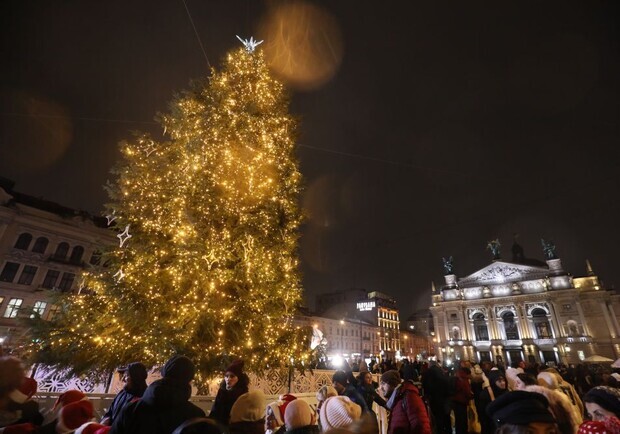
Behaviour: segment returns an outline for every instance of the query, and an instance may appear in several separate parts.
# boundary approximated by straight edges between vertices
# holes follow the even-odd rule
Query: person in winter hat
[[[253,390],[241,395],[232,406],[230,414],[230,421],[229,430],[230,434],[264,434],[264,424],[265,394],[260,390]]]
[[[597,421],[601,421],[607,417],[615,417],[620,418],[620,390],[606,386],[599,386],[591,389],[584,397],[584,402],[588,412],[593,420]]]
[[[286,431],[287,434],[318,434],[319,430],[316,418],[316,413],[304,399],[298,399],[293,401],[286,407],[284,415]]]
[[[275,433],[280,434],[286,431],[284,424],[284,416],[285,410],[289,403],[297,399],[294,395],[290,394],[280,395],[278,400],[268,404],[265,411],[265,434],[273,434]],[[334,390],[334,396],[338,394]]]
[[[94,415],[94,409],[92,404],[87,398],[79,401],[70,403],[62,407],[59,412],[58,422],[56,425],[56,434],[68,434],[73,432],[84,424],[92,420]]]
[[[190,383],[193,379],[195,374],[195,367],[192,361],[185,356],[175,355],[166,362],[161,371],[163,378],[152,383],[148,386],[141,399],[131,403],[123,408],[112,424],[111,434],[169,434],[185,421],[193,418],[206,416],[200,408],[189,402],[192,390]]]
[[[19,359],[12,357],[0,357],[0,427],[4,427],[12,424],[16,424],[20,418],[20,414],[14,410],[7,408],[10,402],[9,395],[20,387],[25,376],[24,367]]]
[[[548,408],[554,416],[557,422],[557,428],[561,434],[576,434],[578,428],[582,421],[581,416],[574,411],[569,399],[561,392],[539,385],[528,385],[522,390],[529,392],[537,393],[543,395],[547,400],[548,404]],[[544,383],[542,380],[538,380],[539,384]]]
[[[111,425],[120,412],[126,405],[139,399],[142,397],[147,387],[146,381],[148,374],[146,367],[141,362],[135,362],[130,364],[125,369],[118,370],[124,374],[126,385],[116,396],[107,411],[104,415],[101,422],[104,425]]]
[[[11,392],[8,396],[9,400],[6,404],[6,408],[10,411],[16,412],[20,415],[19,419],[15,422],[16,424],[31,423],[37,426],[42,425],[44,418],[39,409],[39,403],[32,399],[32,397],[37,391],[37,381],[28,377],[24,377],[19,387]]]
[[[487,413],[494,422],[497,428],[496,434],[545,433],[555,432],[556,428],[556,419],[548,408],[548,402],[544,395],[537,393],[518,390],[503,394],[492,402],[487,408]]]
[[[378,385],[375,381],[374,383],[372,375],[367,371],[360,373],[358,377],[358,384],[357,389],[360,394],[364,399],[366,403],[367,407],[372,414],[375,414],[372,408],[374,403],[382,407],[386,408],[386,402],[377,392]]]
[[[425,405],[420,396],[418,389],[413,383],[408,381],[402,382],[398,371],[394,370],[389,370],[382,374],[380,381],[380,387],[383,394],[388,401],[386,406],[390,412],[387,431],[388,434],[431,434],[430,422]]]
[[[241,360],[237,360],[227,367],[224,375],[224,379],[221,384],[213,404],[209,417],[216,420],[224,425],[229,425],[230,412],[235,401],[243,394],[248,392],[249,388],[249,377],[243,371],[244,362]]]
[[[620,420],[614,416],[605,418],[601,421],[586,421],[581,424],[579,428],[578,434],[620,434]]]
[[[203,417],[201,418],[196,418],[186,421],[179,426],[172,434],[229,434],[226,428],[218,422],[213,419]]]
[[[495,426],[492,420],[486,411],[489,404],[499,397],[508,392],[506,379],[503,373],[498,370],[493,370],[489,372],[488,378],[490,385],[490,390],[488,389],[483,390],[480,394],[479,401],[477,404],[477,409],[481,427],[481,434],[493,434],[495,431]]]
[[[60,413],[64,407],[70,404],[89,400],[84,393],[76,389],[72,389],[65,392],[58,396],[53,407],[45,417],[44,425],[37,431],[37,434],[53,434],[57,433],[57,426],[60,421]]]
[[[349,378],[349,374],[344,371],[340,370],[334,373],[332,377],[332,385],[337,392],[341,396],[347,396],[354,402],[360,406],[362,412],[368,412],[368,407],[362,395],[359,393],[354,385],[350,383]]]
[[[348,397],[339,395],[341,396],[330,397],[326,400],[320,410],[320,423],[322,431],[327,431],[336,428],[346,428],[361,417],[362,411],[360,406],[355,403]]]

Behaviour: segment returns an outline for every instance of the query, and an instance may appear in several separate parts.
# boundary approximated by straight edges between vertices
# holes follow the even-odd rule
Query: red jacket
[[[473,394],[470,383],[469,378],[465,373],[460,370],[456,372],[456,387],[455,394],[451,398],[451,400],[464,405],[468,405],[469,401],[473,398]]]
[[[408,381],[404,381],[402,385],[393,393],[397,393],[390,411],[388,426],[388,434],[431,434],[430,423],[426,408],[419,394],[418,388]]]

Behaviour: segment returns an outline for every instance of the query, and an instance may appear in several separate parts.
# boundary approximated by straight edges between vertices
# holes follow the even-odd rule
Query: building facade
[[[615,359],[620,357],[620,296],[606,289],[587,263],[587,276],[573,277],[563,269],[560,258],[555,257],[555,251],[548,250],[546,263],[531,260],[529,264],[503,261],[498,258],[487,266],[465,277],[459,278],[452,273],[452,263],[445,264],[445,285],[433,293],[431,310],[435,334],[434,343],[437,356],[448,363],[461,359],[481,361],[486,360],[507,364],[518,360],[550,364],[564,363],[569,364],[581,362],[594,355]]]
[[[19,348],[26,336],[27,331],[21,324],[20,317],[38,314],[46,320],[52,317],[59,308],[51,303],[51,295],[55,292],[72,292],[79,291],[80,274],[89,264],[98,260],[97,246],[115,242],[114,234],[105,228],[107,224],[106,220],[95,218],[82,211],[78,211],[13,191],[13,183],[0,177],[0,345],[5,353],[12,352],[19,353]]]

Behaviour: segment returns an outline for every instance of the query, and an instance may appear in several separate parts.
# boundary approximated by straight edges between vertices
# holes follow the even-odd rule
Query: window
[[[73,248],[70,258],[70,262],[75,264],[79,264],[82,260],[82,257],[84,253],[84,248],[81,246],[77,246]]]
[[[4,316],[6,318],[15,318],[24,299],[12,298],[9,302],[5,311]]]
[[[532,316],[533,320],[537,333],[537,337],[540,339],[549,339],[553,337],[551,330],[551,327],[547,319],[546,312],[542,309],[534,309],[532,312]]]
[[[65,292],[70,290],[75,278],[75,274],[64,272],[63,275],[59,285],[60,290],[64,292]]]
[[[511,312],[505,312],[502,316],[504,323],[504,327],[506,334],[506,340],[519,340],[519,334],[517,324],[514,318],[514,314]]]
[[[48,311],[47,320],[53,320],[60,311],[60,307],[56,305],[51,305]]]
[[[97,250],[95,250],[92,254],[89,262],[93,265],[99,265],[101,260],[101,252]]]
[[[30,233],[22,233],[18,238],[14,246],[14,248],[24,250],[28,250],[29,247],[33,237]]]
[[[47,273],[43,282],[42,286],[45,288],[51,289],[55,287],[56,283],[57,280],[60,274],[60,272],[56,270],[51,270],[50,268]]]
[[[482,341],[488,341],[489,339],[488,330],[485,318],[482,313],[476,313],[473,317],[473,322],[476,338],[477,340]]]
[[[34,306],[33,309],[33,314],[31,314],[30,318],[35,318],[37,313],[39,316],[43,316],[47,303],[44,301],[36,301]]]
[[[25,265],[19,278],[18,282],[19,284],[30,285],[32,282],[35,276],[38,269],[38,267],[29,265]]]
[[[65,259],[68,253],[69,249],[69,244],[65,242],[63,242],[58,245],[55,253],[54,256],[57,259]]]
[[[455,313],[451,313],[450,316],[451,319],[457,319],[457,314]]]
[[[31,252],[44,254],[46,250],[49,243],[48,239],[44,237],[39,237],[35,242]]]
[[[20,263],[6,262],[5,266],[3,270],[0,274],[0,281],[9,282],[13,282],[14,279],[20,266]]]

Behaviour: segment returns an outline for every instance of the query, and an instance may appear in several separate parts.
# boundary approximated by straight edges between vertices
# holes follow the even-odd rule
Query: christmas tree
[[[246,40],[246,47],[229,52],[220,71],[212,70],[211,75],[174,99],[167,114],[158,116],[167,140],[158,141],[145,134],[121,145],[123,160],[113,172],[117,178],[107,186],[111,200],[108,219],[118,234],[118,244],[103,253],[100,266],[86,272],[80,293],[61,297],[62,312],[52,321],[34,320],[36,360],[70,368],[72,372],[105,372],[127,362],[141,361],[148,365],[159,365],[175,352],[191,357],[204,376],[215,372],[231,359],[243,358],[250,370],[304,359],[308,341],[303,332],[290,323],[301,298],[297,253],[298,230],[302,216],[298,205],[301,178],[294,152],[296,122],[288,112],[288,99],[283,85],[271,76],[262,53]]]

